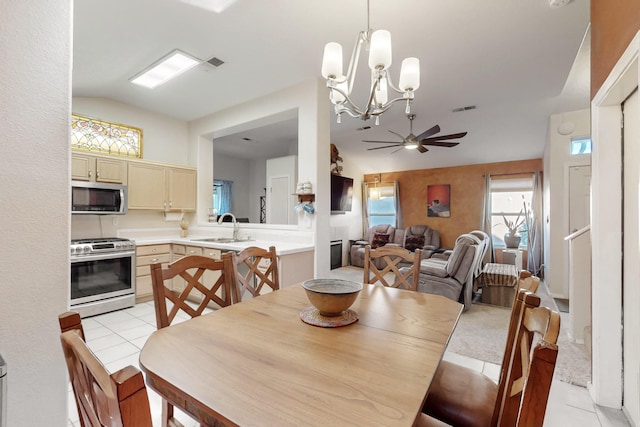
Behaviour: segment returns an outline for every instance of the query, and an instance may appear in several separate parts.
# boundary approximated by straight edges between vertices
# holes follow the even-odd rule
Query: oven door
[[[71,256],[71,306],[124,295],[135,293],[135,251],[127,251],[118,253],[77,256]]]

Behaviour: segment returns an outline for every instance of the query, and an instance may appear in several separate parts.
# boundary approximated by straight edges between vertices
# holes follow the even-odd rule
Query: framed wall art
[[[446,184],[447,185],[427,185],[427,217],[441,217],[450,218],[450,185]]]

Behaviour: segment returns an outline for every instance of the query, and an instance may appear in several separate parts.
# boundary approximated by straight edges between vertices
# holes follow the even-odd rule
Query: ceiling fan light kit
[[[413,135],[413,121],[415,118],[415,114],[408,114],[407,117],[410,122],[410,131],[409,135],[405,137],[396,132],[389,130],[389,132],[401,138],[403,142],[364,140],[362,142],[381,144],[391,144],[367,149],[368,151],[389,148],[397,148],[392,154],[404,148],[410,150],[417,149],[421,154],[430,151],[425,146],[430,146],[445,147],[449,148],[457,146],[460,142],[451,142],[448,140],[461,138],[466,136],[467,132],[463,132],[449,135],[432,136],[440,132],[440,126],[436,125],[417,136]]]
[[[411,102],[414,98],[414,92],[420,87],[420,67],[418,58],[406,58],[402,61],[399,82],[397,88],[393,83],[388,69],[392,63],[392,53],[391,36],[389,32],[385,30],[372,31],[370,27],[365,31],[361,31],[356,40],[346,75],[343,74],[343,58],[342,47],[339,43],[331,42],[325,45],[321,70],[321,74],[327,81],[330,101],[333,102],[338,124],[341,122],[341,116],[344,112],[352,117],[367,120],[372,117],[376,117],[376,125],[379,124],[379,116],[389,109],[391,105],[399,101],[406,101],[406,114],[411,113]],[[368,64],[371,71],[371,88],[366,107],[360,109],[350,97],[352,92],[361,50],[364,46],[369,52]],[[388,88],[402,95],[388,101]],[[367,26],[369,26],[369,1],[367,1]]]

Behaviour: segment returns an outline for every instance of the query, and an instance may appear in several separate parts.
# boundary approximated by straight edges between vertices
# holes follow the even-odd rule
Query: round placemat
[[[313,307],[309,307],[300,313],[300,317],[303,322],[315,326],[329,328],[346,326],[356,322],[359,318],[357,313],[350,309],[343,311],[341,315],[335,316],[324,316],[320,314],[317,308]]]

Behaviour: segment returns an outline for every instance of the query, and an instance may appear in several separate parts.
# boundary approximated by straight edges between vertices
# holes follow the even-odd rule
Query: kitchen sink
[[[231,243],[244,242],[253,241],[253,239],[237,239],[229,238],[220,237],[216,238],[210,238],[192,239],[192,241],[208,242],[215,243]]]

